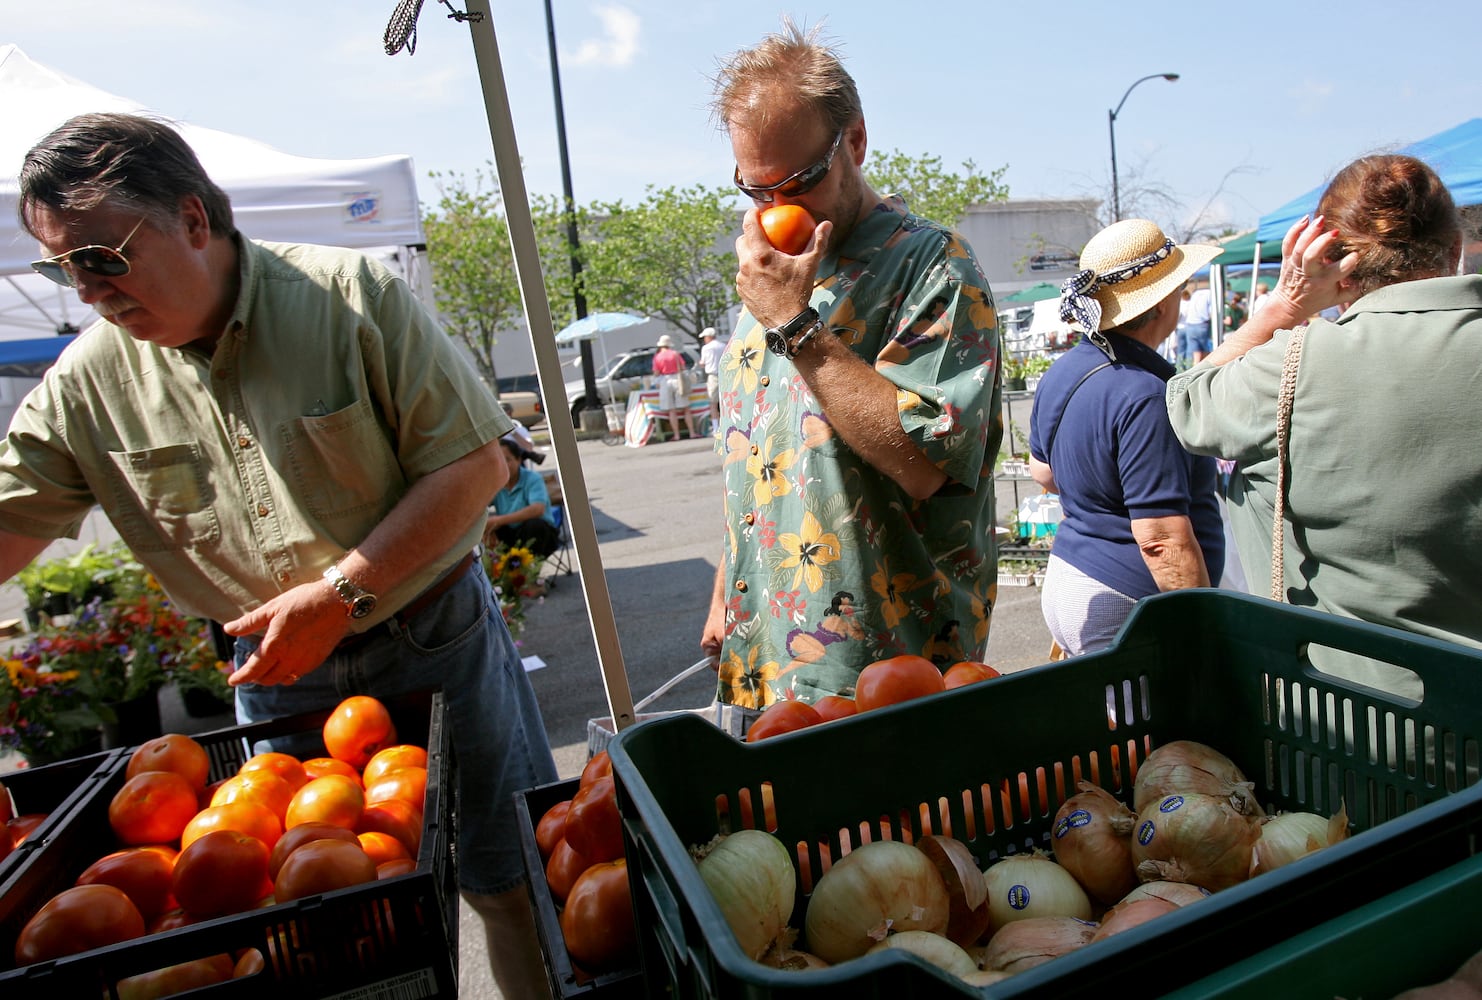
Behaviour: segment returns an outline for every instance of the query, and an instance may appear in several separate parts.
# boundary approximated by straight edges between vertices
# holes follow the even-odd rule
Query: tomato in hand
[[[807,210],[796,204],[780,204],[770,206],[761,212],[759,220],[768,241],[774,248],[789,255],[798,255],[806,249],[816,226],[815,221]]]
[[[972,683],[1001,676],[999,672],[985,663],[973,661],[961,661],[949,668],[944,675],[944,687],[949,690]]]
[[[560,923],[567,950],[573,960],[589,971],[600,972],[622,968],[635,964],[637,957],[636,927],[625,858],[592,865],[579,876],[568,895],[561,913]]]
[[[791,699],[776,702],[766,708],[747,730],[746,741],[751,743],[818,724],[824,721],[819,712],[810,704]]]
[[[859,712],[864,712],[946,690],[941,670],[935,664],[921,656],[901,655],[872,663],[861,671],[856,684],[855,700]]]

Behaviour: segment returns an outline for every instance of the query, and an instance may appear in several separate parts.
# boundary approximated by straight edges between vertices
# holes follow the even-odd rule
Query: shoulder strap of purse
[[[1292,331],[1284,357],[1282,375],[1277,401],[1277,477],[1274,504],[1272,551],[1271,599],[1280,602],[1284,600],[1284,524],[1286,517],[1286,502],[1290,425],[1294,399],[1295,384],[1303,347],[1305,327],[1300,327]]]
[[[1066,397],[1059,415],[1047,438],[1045,446],[1045,455],[1047,460],[1051,460],[1053,444],[1058,434],[1058,430],[1067,410],[1071,399],[1081,386],[1093,375],[1111,365],[1112,361],[1106,361],[1087,371],[1072,388]]]

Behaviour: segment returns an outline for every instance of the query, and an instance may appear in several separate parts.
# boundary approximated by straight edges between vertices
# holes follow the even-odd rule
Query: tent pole
[[[575,548],[576,559],[614,728],[620,731],[635,721],[635,713],[605,575],[602,569],[590,503],[579,458],[574,425],[562,417],[570,411],[547,298],[493,22],[488,0],[469,0],[468,11],[482,16],[469,22],[510,235],[515,267],[533,348],[550,433]]]

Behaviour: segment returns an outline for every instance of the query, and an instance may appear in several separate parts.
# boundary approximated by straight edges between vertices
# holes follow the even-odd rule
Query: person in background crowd
[[[1477,372],[1482,371],[1482,275],[1458,276],[1464,230],[1452,196],[1430,166],[1410,156],[1378,155],[1360,158],[1339,171],[1319,200],[1316,217],[1295,224],[1284,240],[1282,272],[1267,304],[1202,364],[1168,383],[1167,403],[1174,430],[1190,450],[1233,458],[1240,465],[1229,499],[1237,546],[1253,588],[1265,593],[1270,580],[1287,602],[1482,648],[1482,450],[1482,413],[1475,404]],[[1348,307],[1335,322],[1313,318],[1301,338],[1291,399],[1281,543],[1283,573],[1272,573],[1276,502],[1281,464],[1276,444],[1281,388],[1294,327],[1333,304]],[[1419,698],[1415,675],[1375,661],[1354,659],[1322,666],[1364,683]]]
[[[671,431],[671,440],[680,438],[679,420],[682,413],[689,437],[697,437],[689,405],[689,388],[686,374],[687,364],[685,357],[673,348],[673,338],[667,334],[660,336],[657,345],[659,349],[653,357],[652,370],[657,379],[659,394],[659,410],[666,414]]]
[[[1212,335],[1210,326],[1213,306],[1211,289],[1207,286],[1189,289],[1186,305],[1181,314],[1177,333],[1178,337],[1177,355],[1180,363],[1186,365],[1202,360],[1212,348]]]
[[[705,378],[712,423],[719,426],[719,377],[721,362],[727,344],[719,341],[715,327],[706,327],[701,333],[702,346],[700,351],[699,366]]]
[[[524,463],[533,456],[522,444],[514,431],[500,439],[509,477],[505,486],[496,493],[491,503],[492,512],[487,515],[484,541],[489,547],[522,545],[541,558],[550,556],[559,545],[559,530],[552,515],[549,495],[543,477]]]
[[[1043,488],[1059,494],[1064,515],[1055,535],[1040,602],[1051,637],[1068,656],[1094,652],[1109,645],[1139,599],[1164,591],[1205,586],[1220,579],[1224,558],[1223,527],[1215,491],[1216,462],[1188,454],[1174,436],[1163,402],[1165,384],[1175,369],[1155,351],[1179,322],[1182,285],[1221,251],[1215,246],[1175,245],[1154,222],[1132,218],[1114,224],[1092,237],[1082,252],[1079,271],[1062,286],[1061,318],[1085,332],[1079,344],[1052,364],[1037,390],[1031,415],[1030,474]]]
[[[221,622],[235,641],[237,716],[243,723],[333,707],[348,694],[384,696],[441,685],[459,761],[457,875],[465,897],[482,916],[495,980],[506,997],[546,996],[547,982],[527,896],[513,793],[557,777],[539,708],[488,581],[473,554],[484,525],[484,505],[508,476],[497,442],[512,423],[407,285],[372,259],[347,250],[246,240],[234,226],[230,203],[174,128],[149,118],[111,113],[74,117],[43,139],[24,157],[19,182],[19,216],[43,249],[35,270],[70,288],[103,318],[76,339],[22,402],[0,449],[0,578],[10,578],[57,537],[74,537],[92,506],[101,505],[122,539],[183,613]]]
[[[1267,302],[1270,291],[1270,286],[1268,282],[1264,281],[1259,281],[1255,286],[1255,292],[1250,311],[1252,317],[1264,307]]]
[[[984,657],[996,584],[993,467],[1002,435],[997,318],[990,290],[970,247],[948,228],[910,213],[900,198],[877,196],[862,173],[869,139],[857,88],[834,51],[784,18],[782,31],[726,60],[716,82],[715,115],[732,142],[737,187],[753,200],[737,244],[741,314],[721,374],[726,539],[700,646],[720,658],[718,690],[723,725],[735,733],[776,698],[852,694],[860,669],[883,656],[932,651],[941,664]],[[771,248],[759,224],[759,211],[771,204],[799,204],[818,222],[807,248],[794,257]],[[831,596],[851,594],[847,628],[832,628]]]

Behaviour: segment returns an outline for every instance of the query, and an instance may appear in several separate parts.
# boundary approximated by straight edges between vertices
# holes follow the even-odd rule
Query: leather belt
[[[410,602],[391,616],[403,627],[419,614],[432,606],[461,580],[474,561],[474,552],[470,551],[435,582]],[[335,646],[337,652],[354,647],[375,637],[381,632],[384,622],[361,633],[355,633],[345,637]]]

